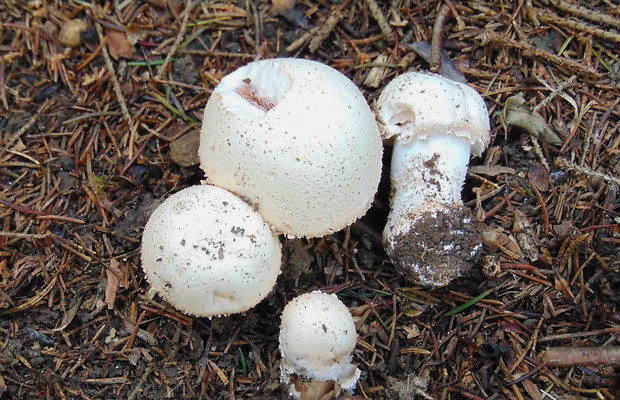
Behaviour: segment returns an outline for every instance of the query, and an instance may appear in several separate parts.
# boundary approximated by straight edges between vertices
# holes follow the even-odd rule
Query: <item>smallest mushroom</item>
[[[308,400],[334,398],[342,392],[352,392],[356,385],[361,372],[351,363],[353,351],[357,342],[357,335],[354,321],[347,307],[334,295],[316,291],[296,297],[283,310],[279,339],[282,358],[280,370],[281,381],[289,386],[289,395],[296,399]]]
[[[399,76],[387,85],[378,100],[376,109],[383,137],[394,141],[391,165],[391,182],[392,188],[391,209],[383,235],[384,246],[388,255],[397,268],[414,282],[427,286],[442,286],[466,272],[476,261],[482,244],[480,225],[474,220],[469,209],[462,206],[461,193],[469,163],[470,155],[479,156],[488,144],[490,127],[487,109],[481,96],[471,87],[434,74],[413,72]]]

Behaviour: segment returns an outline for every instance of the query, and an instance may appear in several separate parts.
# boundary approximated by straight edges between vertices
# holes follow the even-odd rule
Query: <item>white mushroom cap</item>
[[[169,197],[154,211],[146,225],[142,240],[142,266],[151,285],[164,299],[180,310],[189,314],[208,317],[224,315],[246,311],[257,304],[270,293],[280,272],[281,256],[281,245],[261,216],[242,200],[226,190],[210,185],[200,185],[187,188]]]
[[[291,375],[298,375],[305,379],[315,381],[335,381],[343,389],[351,392],[355,387],[361,372],[351,362],[357,339],[356,328],[352,317],[346,306],[335,296],[316,291],[301,295],[292,300],[283,310],[279,338],[282,358],[281,365],[281,379],[285,382],[291,382]],[[291,387],[292,395],[296,389]]]
[[[388,84],[382,92],[377,104],[377,116],[386,124],[379,127],[385,140],[397,135],[402,141],[423,140],[437,133],[467,138],[471,146],[471,155],[479,156],[489,143],[490,124],[487,109],[483,99],[477,91],[465,84],[448,79],[432,73],[410,72],[397,77]]]
[[[224,77],[211,96],[205,108],[199,153],[202,167],[209,183],[226,188],[251,203],[275,230],[290,236],[304,237],[317,237],[342,229],[363,215],[371,205],[380,179],[382,156],[382,143],[374,114],[356,85],[336,70],[320,63],[301,59],[273,59],[251,63]]]

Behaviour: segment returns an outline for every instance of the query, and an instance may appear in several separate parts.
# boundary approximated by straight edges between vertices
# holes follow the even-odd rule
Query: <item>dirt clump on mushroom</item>
[[[402,272],[409,277],[412,281],[424,284],[428,281],[443,285],[448,284],[451,280],[468,272],[476,262],[480,249],[481,237],[479,224],[473,220],[470,208],[455,208],[450,216],[441,211],[435,215],[430,212],[426,212],[415,220],[415,225],[405,232],[401,232],[394,236],[392,247],[394,254],[398,254],[398,259],[393,260]],[[391,245],[386,243],[386,247]]]

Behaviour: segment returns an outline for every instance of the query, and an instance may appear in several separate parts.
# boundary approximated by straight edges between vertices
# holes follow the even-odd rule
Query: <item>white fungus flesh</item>
[[[209,183],[225,188],[250,202],[276,231],[292,237],[318,237],[342,229],[363,215],[371,205],[380,179],[382,155],[382,143],[375,117],[363,96],[355,84],[335,69],[317,62],[300,59],[273,59],[255,62],[240,68],[222,79],[209,99],[204,112],[199,153],[202,167]]]
[[[283,310],[279,337],[281,356],[281,380],[289,385],[289,391],[292,396],[298,398],[309,398],[303,394],[318,382],[332,382],[336,384],[336,392],[343,390],[350,393],[355,387],[361,371],[352,364],[352,354],[358,341],[354,321],[347,307],[335,296],[316,291],[298,296],[289,303]]]
[[[211,317],[243,312],[256,305],[270,293],[280,272],[281,245],[261,216],[242,200],[226,190],[210,185],[200,185],[181,190],[167,199],[154,211],[146,225],[142,240],[142,267],[151,286],[167,301],[179,310],[196,316]]]
[[[384,138],[394,141],[390,174],[392,188],[391,209],[383,235],[386,252],[395,265],[415,282],[427,286],[442,286],[469,270],[476,261],[481,245],[480,226],[473,220],[470,210],[464,207],[460,196],[469,163],[470,155],[479,156],[488,144],[490,127],[486,106],[481,96],[471,87],[433,74],[412,72],[399,76],[387,85],[377,103],[376,110],[378,117],[383,123],[380,127]]]

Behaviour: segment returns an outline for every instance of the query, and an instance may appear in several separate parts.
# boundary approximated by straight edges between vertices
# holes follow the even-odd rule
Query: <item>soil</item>
[[[386,249],[387,253],[399,272],[413,281],[428,286],[439,287],[448,285],[454,279],[468,274],[473,266],[477,263],[482,242],[480,225],[473,219],[471,209],[455,206],[449,211],[425,212],[421,215],[410,215],[411,223],[407,230],[393,235],[391,243],[386,243]]]
[[[138,399],[171,398],[206,399],[287,398],[279,380],[278,319],[286,303],[299,294],[317,289],[336,294],[353,313],[359,335],[353,361],[363,373],[351,397],[357,399],[528,399],[617,398],[620,368],[605,356],[620,336],[620,230],[619,226],[620,122],[620,8],[612,1],[533,0],[524,2],[367,0],[323,1],[197,1],[148,0],[131,2],[29,1],[0,0],[0,395],[1,399]],[[386,169],[375,202],[365,217],[341,232],[315,239],[283,239],[283,272],[270,296],[245,314],[210,319],[189,317],[170,307],[150,290],[140,266],[140,236],[151,211],[169,195],[206,178],[186,151],[199,128],[203,108],[220,78],[255,59],[294,56],[316,60],[336,68],[355,82],[372,105],[390,79],[407,71],[437,69],[436,60],[454,63],[451,74],[458,73],[485,98],[491,120],[492,142],[481,158],[474,159],[462,193],[464,204],[481,224],[483,247],[469,274],[433,290],[406,278],[395,269],[382,248],[381,235],[389,210],[389,173]],[[507,123],[502,112],[510,97],[520,95],[527,103],[526,111],[544,133],[552,131],[561,142]],[[545,364],[545,350],[560,347],[595,349],[596,359]],[[76,18],[87,24],[66,38],[59,42],[60,29]],[[431,54],[417,55],[415,48],[431,49]]]

